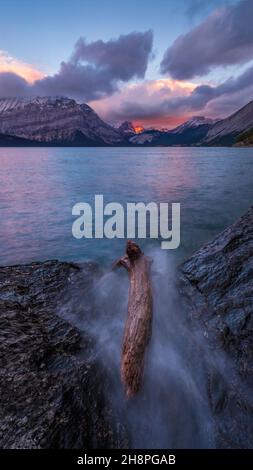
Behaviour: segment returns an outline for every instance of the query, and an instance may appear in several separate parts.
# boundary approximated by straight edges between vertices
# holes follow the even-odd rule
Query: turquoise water
[[[125,240],[88,239],[77,240],[72,237],[72,206],[77,202],[93,202],[95,194],[103,194],[105,203],[115,201],[124,204],[128,202],[181,202],[181,246],[169,255],[181,261],[231,223],[252,205],[253,198],[253,149],[226,148],[50,148],[0,148],[0,264],[12,264],[56,258],[63,260],[81,261],[92,259],[107,264],[124,251]],[[155,246],[160,247],[160,240],[141,240],[139,244],[147,250]]]

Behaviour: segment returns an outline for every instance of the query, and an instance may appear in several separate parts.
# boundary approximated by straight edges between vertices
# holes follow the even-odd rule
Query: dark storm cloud
[[[201,85],[195,88],[189,96],[176,98],[173,102],[168,101],[167,103],[168,109],[171,111],[176,110],[182,112],[186,112],[199,110],[203,110],[208,103],[218,98],[229,95],[233,95],[237,93],[241,93],[242,91],[252,87],[253,83],[253,66],[252,66],[239,76],[235,78],[230,78],[221,84],[217,86]],[[248,102],[253,98],[253,96],[249,94]]]
[[[173,78],[180,79],[188,79],[198,76],[202,76],[208,73],[213,67],[230,65],[234,64],[245,63],[253,58],[253,30],[252,26],[253,8],[253,0],[243,0],[238,4],[231,6],[224,7],[214,11],[206,20],[186,34],[179,36],[167,50],[160,65],[161,72],[170,74]]]
[[[110,118],[112,121],[125,120],[129,120],[156,119],[168,115],[168,104],[165,100],[163,103],[152,104],[146,103],[140,103],[132,101],[125,101],[120,105],[118,109],[112,109],[110,113]]]
[[[112,94],[117,88],[118,82],[116,78],[111,76],[111,74],[106,70],[95,67],[89,64],[85,65],[62,62],[58,73],[53,76],[49,76],[36,82],[33,87],[38,95],[64,95],[75,98],[79,100],[88,101],[93,99],[97,99],[103,96]]]
[[[81,38],[77,41],[71,61],[73,65],[77,65],[81,61],[91,63],[99,69],[105,70],[110,74],[112,79],[127,81],[134,77],[143,78],[145,74],[150,53],[152,48],[153,34],[151,30],[144,33],[134,32],[127,35],[122,35],[116,40],[111,40],[107,42],[100,40],[91,43],[87,43],[85,39]]]
[[[192,93],[188,98],[188,103],[191,107],[200,108],[205,106],[209,102],[224,95],[231,95],[237,93],[239,93],[243,90],[247,89],[253,85],[253,66],[252,66],[236,78],[231,77],[227,80],[221,84],[215,87],[210,86],[206,85],[202,85],[195,88]],[[253,97],[249,95],[249,96],[249,102]]]
[[[42,79],[36,81],[33,85],[29,85],[22,79],[16,75],[16,83],[13,75],[11,80],[12,84],[8,84],[6,80],[0,81],[0,92],[1,96],[21,96],[28,93],[42,95],[66,95],[81,100],[88,101],[109,95],[116,91],[120,82],[126,82],[134,78],[143,78],[145,74],[152,49],[153,39],[153,34],[151,30],[143,33],[135,32],[121,36],[117,39],[105,42],[100,40],[94,42],[88,43],[82,38],[77,41],[72,56],[69,61],[61,63],[59,72],[52,76],[48,76]]]

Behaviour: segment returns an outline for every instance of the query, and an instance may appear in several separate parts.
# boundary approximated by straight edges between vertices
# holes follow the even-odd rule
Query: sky
[[[195,114],[213,118],[225,117],[253,99],[253,0],[130,0],[123,2],[112,0],[36,0],[11,0],[1,1],[0,32],[0,97],[40,95],[64,95],[89,104],[108,122],[115,124],[130,119],[136,126],[173,128]]]

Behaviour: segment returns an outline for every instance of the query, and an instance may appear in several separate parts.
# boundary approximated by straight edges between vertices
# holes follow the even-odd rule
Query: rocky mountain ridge
[[[64,97],[28,97],[26,98],[0,98],[0,146],[36,146],[40,145],[61,146],[189,146],[213,146],[252,145],[253,115],[253,100],[248,104],[229,117],[217,121],[201,116],[194,116],[173,130],[144,129],[137,132],[130,120],[123,122],[117,129],[104,122],[88,104],[79,104],[75,100]]]
[[[28,98],[6,99],[0,99],[0,133],[4,135],[8,135],[36,142],[34,143],[57,144],[62,145],[66,144],[95,145],[117,145],[122,144],[123,139],[120,133],[100,119],[93,109],[86,104],[78,104],[75,100],[64,97],[32,97]]]
[[[189,129],[193,129],[198,127],[201,126],[206,125],[211,126],[213,125],[218,121],[210,118],[206,118],[203,116],[193,116],[188,120],[174,129],[170,131],[174,134],[182,134],[185,130]]]
[[[241,136],[246,132],[253,129],[253,100],[245,106],[240,109],[228,117],[215,123],[208,131],[203,143],[209,145],[230,145],[235,144],[239,141]]]
[[[131,121],[125,121],[118,127],[118,131],[125,136],[130,137],[136,134],[135,129]]]

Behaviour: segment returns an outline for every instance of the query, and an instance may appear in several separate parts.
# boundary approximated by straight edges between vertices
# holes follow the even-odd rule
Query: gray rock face
[[[152,131],[145,131],[141,133],[133,136],[130,139],[131,144],[138,145],[148,144],[152,144],[154,143],[156,138],[158,138],[161,133],[160,132]]]
[[[189,313],[194,323],[204,334],[201,355],[206,357],[207,385],[209,389],[210,404],[216,424],[216,436],[217,446],[223,447],[238,448],[252,447],[253,437],[253,350],[252,346],[253,332],[253,206],[243,217],[191,257],[182,267],[180,273],[181,290]]]
[[[0,99],[0,133],[19,137],[38,142],[57,144],[77,143],[91,145],[97,144],[116,145],[122,143],[122,138],[121,134],[103,121],[98,116],[88,105],[75,103],[75,100],[63,97],[35,97],[31,98],[18,98],[8,99],[4,98]]]
[[[128,121],[124,121],[118,128],[118,130],[121,134],[125,136],[130,137],[136,134],[135,129],[132,123],[133,122]]]
[[[217,143],[226,144],[226,143],[230,144],[235,143],[236,137],[248,130],[253,128],[253,100],[251,102],[230,116],[214,124],[208,132],[206,137],[203,141],[204,144],[213,144]]]
[[[96,271],[96,266],[87,263],[79,280],[80,272],[78,266],[54,261],[35,263],[29,265],[0,268],[0,385],[1,397],[0,420],[0,448],[63,448],[124,447],[128,445],[125,432],[110,404],[104,397],[107,384],[106,374],[94,356],[91,339],[82,334],[82,339],[77,329],[56,315],[57,303],[66,291],[68,284],[72,282],[81,283],[83,294],[83,301],[90,305],[90,300],[85,297]]]
[[[206,126],[210,126],[210,127],[215,124],[215,120],[208,118],[203,117],[205,116],[194,116],[188,120],[171,131],[174,134],[181,134],[185,132],[186,130],[191,129],[197,128],[197,127],[205,125]]]

